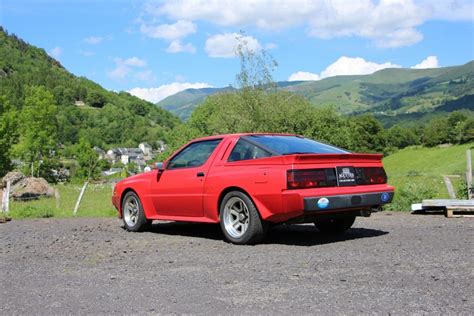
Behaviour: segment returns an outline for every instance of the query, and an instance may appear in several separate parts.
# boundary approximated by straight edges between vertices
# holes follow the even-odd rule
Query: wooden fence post
[[[454,189],[454,188],[450,179],[448,176],[443,176],[443,178],[447,188],[449,196],[452,199],[456,199],[456,195]]]
[[[59,209],[60,207],[60,194],[58,188],[55,188],[54,195],[56,202],[56,209]]]
[[[473,199],[472,184],[472,162],[471,151],[469,148],[466,152],[467,167],[466,178],[467,185],[468,191],[468,199]]]
[[[11,186],[11,182],[9,181],[8,180],[6,188],[3,190],[2,203],[2,212],[5,214],[3,215],[7,215],[9,211],[9,198]]]
[[[85,191],[87,187],[88,183],[88,181],[86,181],[83,186],[82,188],[79,196],[74,209],[73,214],[75,216],[77,212],[82,199]]]

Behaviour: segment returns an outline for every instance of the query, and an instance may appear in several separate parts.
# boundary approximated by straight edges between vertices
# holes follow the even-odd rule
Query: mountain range
[[[368,75],[335,76],[316,81],[277,82],[278,89],[287,90],[303,96],[316,106],[333,106],[340,112],[344,114],[358,114],[371,113],[385,121],[398,121],[402,118],[418,118],[422,116],[462,109],[474,110],[474,60],[463,65],[428,69],[412,69],[396,68],[384,69]],[[187,89],[166,98],[156,104],[184,120],[188,119],[196,107],[209,95],[231,91],[233,87],[217,88]]]

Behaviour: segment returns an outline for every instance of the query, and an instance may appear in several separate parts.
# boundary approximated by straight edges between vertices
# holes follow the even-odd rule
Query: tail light
[[[323,169],[311,169],[289,170],[287,172],[287,188],[291,189],[318,188],[323,187],[334,187],[338,186],[335,169],[333,168],[327,168]],[[384,167],[359,167],[355,169],[357,185],[383,184],[387,183],[387,176],[383,168]]]
[[[366,168],[356,168],[357,180],[357,184],[363,185],[378,184],[383,184],[387,183],[387,176],[383,168],[381,167],[368,167]]]
[[[314,188],[319,187],[329,187],[337,185],[336,175],[334,169],[326,168],[328,169],[313,169],[291,170],[287,170],[287,185],[288,189]]]

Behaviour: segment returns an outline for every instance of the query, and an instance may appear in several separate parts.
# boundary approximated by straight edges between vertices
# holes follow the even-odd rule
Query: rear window
[[[246,137],[253,143],[261,145],[263,149],[267,149],[278,155],[303,154],[309,153],[313,154],[339,154],[350,153],[342,149],[306,138],[295,136],[269,135],[253,135]]]

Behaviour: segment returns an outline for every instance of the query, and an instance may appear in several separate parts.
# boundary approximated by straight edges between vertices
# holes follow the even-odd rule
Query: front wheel
[[[257,209],[251,199],[244,193],[237,191],[233,191],[226,194],[221,203],[220,208],[220,226],[227,240],[235,244],[254,244],[260,242],[265,237],[267,229],[267,223],[261,220],[260,216]]]
[[[122,216],[124,225],[127,230],[135,232],[142,231],[150,227],[151,221],[147,220],[144,213],[143,207],[137,194],[131,191],[126,193],[123,199],[122,208]]]
[[[328,234],[336,234],[343,233],[351,227],[355,221],[355,216],[345,216],[343,217],[333,217],[325,218],[318,220],[314,223],[317,228],[323,233]]]

